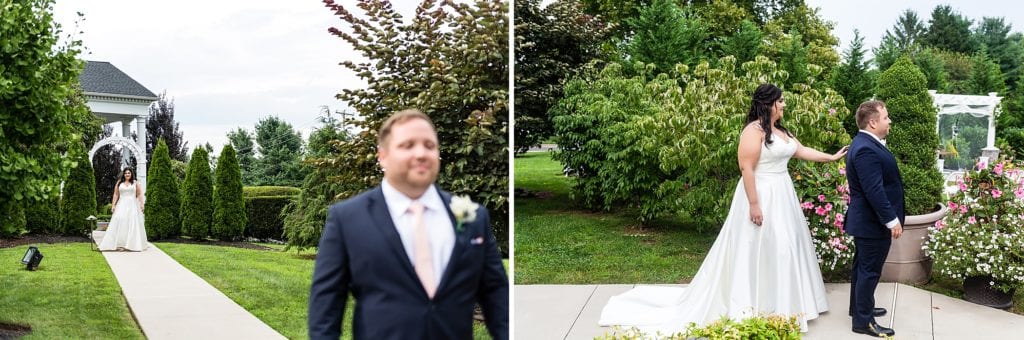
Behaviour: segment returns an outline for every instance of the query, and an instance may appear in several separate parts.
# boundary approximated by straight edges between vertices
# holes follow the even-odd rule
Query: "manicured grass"
[[[4,259],[0,268],[0,322],[32,326],[32,332],[23,339],[144,339],[143,335],[130,313],[120,287],[101,253],[91,250],[90,243],[71,243],[37,244],[44,257],[36,271],[26,271],[19,261],[29,246],[22,246],[0,249],[0,259]]]
[[[228,247],[171,243],[156,243],[164,252],[208,282],[251,313],[285,336],[291,339],[304,339],[308,337],[307,320],[307,309],[314,262],[314,253],[306,251],[298,255],[293,251],[287,252],[244,249]],[[343,324],[343,339],[351,339],[351,330],[354,300],[350,298]],[[481,322],[474,325],[475,339],[488,339],[489,335]]]
[[[515,188],[529,190],[539,196],[529,198],[515,197],[515,284],[645,283],[673,283],[688,282],[696,272],[717,235],[717,227],[703,233],[697,232],[697,226],[685,222],[661,221],[642,228],[628,212],[596,213],[574,206],[569,196],[571,180],[563,175],[561,165],[551,159],[548,151],[523,155],[515,159]]]

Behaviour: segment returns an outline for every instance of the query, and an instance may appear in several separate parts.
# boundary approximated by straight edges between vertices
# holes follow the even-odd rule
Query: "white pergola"
[[[987,118],[988,122],[986,147],[982,149],[982,155],[983,159],[994,159],[998,158],[999,150],[995,146],[995,118],[1001,113],[999,105],[1003,97],[998,97],[996,92],[990,92],[987,96],[977,95],[968,95],[938,94],[936,90],[928,90],[929,94],[932,96],[934,105],[938,110],[937,116],[959,114],[963,113],[980,118]],[[939,127],[937,120],[936,131]]]
[[[137,181],[145,188],[147,168],[145,153],[146,147],[146,120],[148,116],[150,105],[159,98],[143,86],[108,62],[87,61],[80,78],[88,106],[94,114],[104,120],[105,124],[117,122],[122,122],[122,131],[121,136],[112,136],[98,141],[91,149],[89,153],[90,161],[100,148],[109,145],[118,145],[128,150],[135,159],[137,163],[136,173],[138,177]],[[130,138],[133,121],[136,128],[138,140],[134,141]]]

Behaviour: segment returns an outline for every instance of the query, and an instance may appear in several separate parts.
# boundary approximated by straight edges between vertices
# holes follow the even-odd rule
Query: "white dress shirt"
[[[859,131],[862,132],[870,136],[887,148],[886,142],[871,132],[863,129]],[[898,215],[895,219],[886,223],[887,228],[891,229],[895,227],[895,226],[899,224],[899,220]]]
[[[430,245],[435,278],[435,285],[439,285],[452,254],[455,243],[455,238],[454,224],[448,214],[445,204],[435,186],[431,185],[418,200],[425,206],[423,222],[427,230]],[[384,179],[381,185],[386,204],[410,262],[415,268],[415,233],[412,216],[409,208],[413,200],[397,190]]]

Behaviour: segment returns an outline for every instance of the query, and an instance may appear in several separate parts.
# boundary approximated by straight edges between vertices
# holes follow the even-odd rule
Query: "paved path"
[[[975,304],[901,284],[881,283],[876,292],[876,302],[891,313],[875,319],[884,326],[892,326],[896,332],[895,339],[1024,339],[1024,316]],[[611,328],[597,326],[601,310],[611,296],[627,291],[635,285],[516,285],[514,323],[516,339],[591,339],[611,332]],[[851,333],[850,317],[845,313],[849,303],[849,284],[826,284],[830,311],[809,322],[809,332],[802,335],[804,339],[868,339],[872,337]]]
[[[147,338],[152,339],[284,339],[284,337],[198,276],[181,265],[161,250],[150,243],[147,250],[140,252],[102,252],[118,282],[134,316]],[[93,238],[98,244],[105,231],[94,231]]]

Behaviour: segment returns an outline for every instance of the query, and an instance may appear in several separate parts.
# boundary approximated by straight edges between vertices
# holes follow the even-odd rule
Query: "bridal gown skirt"
[[[144,216],[141,211],[137,200],[134,196],[134,191],[131,191],[132,196],[126,197],[124,193],[119,200],[112,216],[104,237],[100,243],[98,248],[101,250],[117,250],[121,248],[132,251],[141,251],[147,248],[147,237],[144,225]]]
[[[703,326],[724,316],[738,320],[761,314],[773,313],[797,316],[802,332],[807,331],[807,321],[828,310],[825,289],[811,237],[789,175],[784,168],[780,171],[757,171],[755,182],[764,219],[763,225],[759,228],[749,220],[749,207],[742,180],[738,182],[729,213],[717,238],[689,287],[638,286],[628,292],[612,297],[604,308],[598,324],[605,326],[618,325],[625,328],[636,327],[651,336],[660,331],[663,336],[683,332],[691,321]]]

